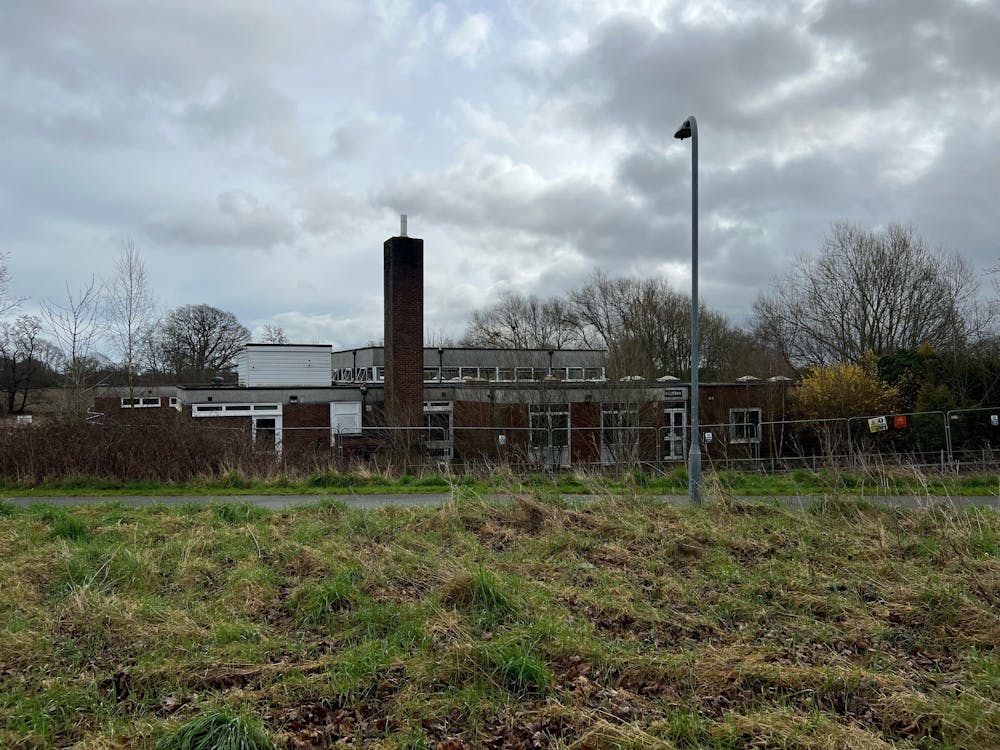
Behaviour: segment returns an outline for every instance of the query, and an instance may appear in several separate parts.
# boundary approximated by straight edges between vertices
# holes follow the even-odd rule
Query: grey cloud
[[[218,247],[227,248],[238,247],[266,250],[280,243],[291,243],[296,235],[292,222],[280,212],[268,206],[261,206],[255,197],[243,191],[234,190],[221,193],[218,197],[217,206],[213,209],[206,207],[190,207],[150,219],[146,224],[146,229],[150,237],[157,242],[192,247]]]
[[[337,159],[354,159],[368,152],[398,129],[401,120],[396,116],[378,116],[372,113],[361,113],[346,119],[334,128],[330,137],[331,144],[330,155]]]
[[[592,35],[590,46],[569,61],[552,85],[554,90],[576,102],[578,110],[595,124],[610,123],[618,127],[663,135],[669,128],[671,134],[685,112],[695,111],[737,127],[760,121],[761,115],[749,113],[741,106],[753,93],[764,92],[815,63],[815,53],[808,40],[791,27],[780,27],[758,19],[735,29],[678,24],[663,30],[649,19],[628,14],[611,18]]]
[[[495,160],[463,165],[446,173],[416,177],[390,184],[375,198],[379,204],[397,211],[423,214],[435,220],[468,229],[478,227],[527,233],[546,238],[551,242],[570,242],[599,263],[625,257],[648,257],[670,246],[670,236],[684,221],[679,217],[660,217],[627,200],[620,192],[584,177],[568,178],[546,182],[525,167]]]

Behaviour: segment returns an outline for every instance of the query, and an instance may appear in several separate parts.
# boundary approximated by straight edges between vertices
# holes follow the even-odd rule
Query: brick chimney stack
[[[389,427],[420,427],[423,421],[423,240],[406,236],[406,218],[404,214],[401,218],[401,235],[387,239],[384,244],[384,356],[385,402]]]

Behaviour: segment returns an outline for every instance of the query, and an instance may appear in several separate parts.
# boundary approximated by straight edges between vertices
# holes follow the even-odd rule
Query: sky
[[[579,285],[598,269],[613,275],[662,276],[681,291],[690,291],[690,143],[672,137],[689,113],[698,119],[700,146],[700,286],[703,302],[744,324],[755,297],[798,258],[817,253],[833,222],[846,220],[877,229],[893,222],[911,223],[934,249],[960,253],[983,275],[1000,260],[1000,0],[516,0],[428,2],[417,0],[173,0],[154,4],[123,0],[5,2],[0,15],[0,245],[26,312],[48,299],[58,302],[92,275],[109,276],[127,238],[135,243],[151,276],[160,311],[199,302],[232,311],[258,338],[265,324],[280,325],[293,341],[351,348],[382,336],[382,242],[399,231],[399,213],[409,214],[409,235],[424,238],[427,337],[460,336],[471,311],[509,291],[550,297]]]

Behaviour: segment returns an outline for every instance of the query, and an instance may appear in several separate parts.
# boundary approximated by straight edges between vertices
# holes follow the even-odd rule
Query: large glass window
[[[531,446],[537,448],[569,446],[569,409],[568,404],[544,404],[531,406],[529,410],[529,425],[531,429]]]
[[[730,439],[731,443],[760,443],[761,408],[755,408],[730,409],[730,428],[731,432]]]

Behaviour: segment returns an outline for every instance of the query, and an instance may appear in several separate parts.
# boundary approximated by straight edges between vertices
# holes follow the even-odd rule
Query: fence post
[[[953,448],[951,429],[950,423],[951,419],[952,409],[944,413],[945,443],[946,441],[947,459],[950,466],[954,463]]]
[[[856,463],[854,454],[853,441],[850,422],[852,418],[846,418],[846,427],[848,442],[848,466],[852,469],[856,469]]]

